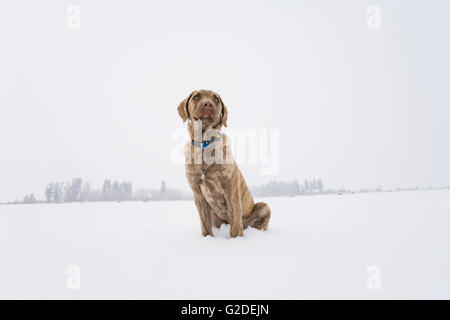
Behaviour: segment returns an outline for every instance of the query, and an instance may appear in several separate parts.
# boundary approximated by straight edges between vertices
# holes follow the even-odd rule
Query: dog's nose
[[[202,104],[204,109],[211,109],[213,108],[213,104],[212,100],[206,99],[205,99]]]

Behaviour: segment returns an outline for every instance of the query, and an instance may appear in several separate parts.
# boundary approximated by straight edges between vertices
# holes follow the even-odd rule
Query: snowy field
[[[228,228],[215,229],[216,238],[201,238],[198,216],[192,201],[173,202],[81,203],[53,205],[0,205],[0,298],[43,298],[78,299],[82,298],[217,299],[266,299],[349,298],[373,299],[388,298],[450,298],[450,190],[298,197],[292,198],[265,198],[272,210],[272,220],[268,231],[246,230],[244,238],[228,239]],[[81,289],[69,290],[66,286],[68,265],[79,265]],[[377,265],[380,271],[380,290],[370,290],[367,286],[367,267]]]

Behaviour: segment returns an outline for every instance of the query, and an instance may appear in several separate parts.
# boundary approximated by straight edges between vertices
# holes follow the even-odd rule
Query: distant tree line
[[[131,182],[105,179],[101,189],[93,189],[88,181],[84,181],[80,178],[75,178],[68,182],[52,182],[48,184],[45,189],[45,202],[50,203],[77,202],[110,201],[131,201],[190,200],[194,198],[192,192],[167,187],[166,182],[162,181],[159,189],[149,189],[141,188],[134,190]],[[305,180],[300,184],[297,180],[287,181],[271,181],[263,185],[250,187],[250,190],[254,197],[268,197],[291,196],[325,194],[341,194],[375,192],[410,191],[422,190],[417,187],[389,189],[382,189],[380,186],[375,189],[362,189],[355,191],[341,188],[336,190],[332,189],[325,189],[321,179],[313,179],[311,180]],[[18,200],[9,203],[27,203],[25,204],[44,202],[36,199],[33,193],[25,195],[22,201]],[[438,189],[450,189],[449,185]],[[431,186],[423,190],[430,190],[435,189]]]
[[[115,179],[112,183],[110,179],[106,179],[103,184],[102,191],[102,201],[127,201],[133,199],[133,188],[131,182],[124,182],[120,183]]]
[[[322,180],[318,179],[311,180],[305,180],[302,185],[296,180],[290,181],[284,182],[286,181],[271,181],[261,186],[256,186],[250,187],[251,191],[255,197],[263,197],[292,196],[301,195],[316,194],[320,194],[325,193],[324,186]]]
[[[32,193],[28,195],[25,195],[23,200],[22,203],[36,203],[36,199],[33,193]]]
[[[105,179],[101,189],[94,189],[88,181],[84,181],[80,178],[75,178],[68,182],[52,182],[48,184],[45,189],[45,202],[50,203],[79,202],[106,201],[143,201],[174,200],[183,200],[192,199],[192,195],[177,189],[168,188],[164,180],[161,183],[160,189],[138,189],[134,191],[131,182]],[[30,203],[37,202],[33,194],[25,196],[23,203]]]
[[[54,182],[48,183],[45,189],[45,202],[50,203],[83,202],[106,201],[149,201],[172,200],[189,200],[194,198],[192,192],[185,192],[181,190],[173,188],[168,188],[165,181],[162,181],[159,189],[149,189],[141,188],[134,190],[131,182],[105,179],[101,189],[95,189],[91,187],[91,183],[80,178],[75,178],[68,182]],[[289,181],[271,181],[261,186],[249,187],[255,197],[266,197],[289,196],[329,193],[337,193],[340,191],[328,190],[324,190],[323,182],[319,179],[306,180],[300,185],[297,180]],[[24,197],[23,201],[15,201],[15,203],[30,203],[43,202],[37,200],[33,194],[29,194]],[[344,189],[340,192],[346,192]]]
[[[184,192],[178,189],[168,188],[164,180],[161,183],[160,189],[146,189],[142,188],[135,190],[134,197],[136,200],[145,201],[173,200],[189,200],[194,198],[191,192]]]
[[[59,182],[53,182],[46,185],[45,193],[46,202],[51,203],[74,202],[99,201],[126,201],[132,199],[133,189],[131,182],[123,182],[119,183],[116,179],[112,182],[108,178],[104,181],[102,190],[91,189],[91,185],[88,181],[84,181],[80,178],[75,178],[70,182],[65,183]]]

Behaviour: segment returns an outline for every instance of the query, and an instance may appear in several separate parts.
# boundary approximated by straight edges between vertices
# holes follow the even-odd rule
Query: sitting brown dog
[[[243,236],[243,230],[249,226],[263,230],[267,229],[271,213],[269,206],[265,203],[261,202],[255,204],[243,176],[231,155],[228,137],[220,132],[222,125],[227,127],[227,120],[228,112],[219,95],[209,90],[198,90],[193,92],[178,105],[178,112],[183,121],[189,120],[188,126],[191,142],[187,143],[185,151],[186,161],[186,176],[194,195],[194,201],[200,216],[202,236],[213,235],[212,226],[219,228],[223,223],[230,223],[230,237]]]

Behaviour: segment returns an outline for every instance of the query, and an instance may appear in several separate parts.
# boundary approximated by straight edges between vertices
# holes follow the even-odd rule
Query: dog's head
[[[195,90],[185,99],[178,105],[178,112],[183,121],[189,120],[194,121],[201,121],[203,127],[208,127],[220,129],[222,125],[227,126],[227,121],[228,111],[221,98],[218,94],[210,90]]]

